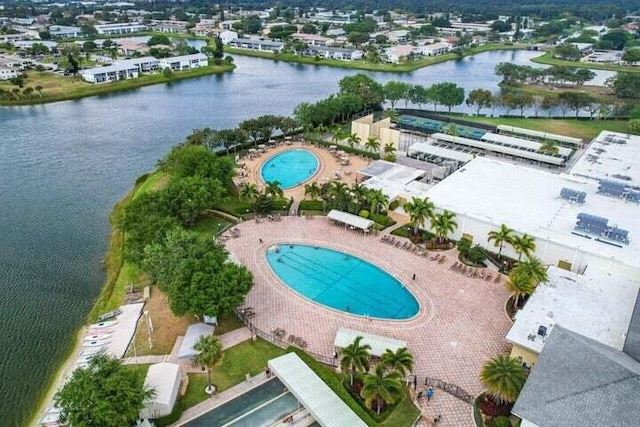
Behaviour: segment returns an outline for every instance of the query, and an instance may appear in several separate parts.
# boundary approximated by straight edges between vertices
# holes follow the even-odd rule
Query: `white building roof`
[[[542,139],[546,139],[556,141],[573,145],[582,145],[582,140],[578,138],[570,137],[546,132],[542,132],[528,129],[511,126],[503,125],[498,125],[497,127],[498,131],[503,131],[515,134],[521,134],[519,135],[529,136]]]
[[[346,404],[324,383],[320,377],[313,372],[296,353],[288,353],[268,362],[269,368],[308,411],[322,427],[364,427],[368,426]]]
[[[407,342],[369,333],[368,333],[345,328],[338,328],[334,342],[334,347],[344,348],[353,343],[358,336],[362,337],[361,344],[363,345],[368,344],[371,348],[370,353],[375,356],[380,356],[385,353],[388,348],[394,352],[399,349],[407,347]]]
[[[586,177],[592,179],[616,179],[633,186],[640,186],[640,136],[607,131],[603,131],[591,143],[571,169],[570,174],[577,176]]]
[[[618,275],[608,274],[601,270],[588,268],[583,276],[555,267],[550,267],[548,270],[549,282],[539,284],[523,309],[518,311],[514,323],[506,336],[507,341],[540,353],[544,346],[546,339],[537,334],[539,326],[547,327],[547,337],[556,324],[606,345],[622,350],[635,305],[640,283]]]
[[[178,359],[191,359],[199,353],[192,348],[199,340],[203,336],[208,336],[213,334],[214,330],[213,326],[202,323],[196,323],[188,327],[185,335],[178,352]]]
[[[466,163],[475,157],[471,154],[436,146],[423,142],[419,142],[410,146],[409,152],[418,152],[428,154],[447,159],[455,160]]]
[[[367,180],[362,184],[367,188],[381,190],[391,201],[409,192],[411,187],[416,180],[426,176],[426,171],[403,165],[382,160],[377,160],[357,172],[371,178]]]
[[[482,136],[482,140],[502,145],[511,146],[522,149],[537,152],[541,148],[543,144],[539,142],[514,137],[502,134],[486,133]],[[559,153],[561,156],[568,157],[572,153],[572,149],[565,147],[558,147]]]
[[[332,209],[327,216],[330,219],[352,226],[363,230],[368,229],[374,225],[374,221],[355,215],[350,213]]]
[[[556,174],[524,166],[512,164],[482,157],[476,158],[431,188],[426,195],[440,208],[463,214],[498,227],[502,222],[520,233],[528,233],[537,239],[540,247],[544,247],[544,241],[552,241],[569,248],[578,248],[582,251],[619,261],[634,267],[640,267],[640,206],[633,203],[626,203],[619,199],[597,194],[598,183],[574,176]],[[616,246],[572,234],[577,221],[577,215],[582,212],[610,219],[609,223],[629,231],[629,244]],[[576,205],[560,198],[560,190],[565,187],[587,193],[585,205]]]
[[[183,62],[193,60],[207,60],[207,56],[205,54],[201,53],[197,53],[193,54],[178,56],[164,58],[157,60],[161,63],[165,62],[166,63]]]
[[[156,390],[154,396],[145,403],[145,408],[142,412],[155,405],[160,405],[166,408],[170,412],[176,400],[178,390],[178,386],[181,380],[180,368],[178,364],[163,362],[149,366],[145,380],[145,387]]]

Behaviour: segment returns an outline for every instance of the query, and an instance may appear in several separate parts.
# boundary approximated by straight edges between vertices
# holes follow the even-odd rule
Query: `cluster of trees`
[[[495,66],[495,74],[502,77],[502,83],[509,85],[528,83],[547,83],[561,86],[569,83],[580,86],[591,80],[595,77],[595,73],[591,70],[583,68],[577,68],[555,65],[548,68],[536,68],[529,66],[521,66],[507,62],[502,62]]]
[[[640,98],[640,73],[624,72],[618,72],[614,77],[607,80],[605,84],[613,89],[617,97],[622,98],[635,99]]]
[[[267,182],[263,189],[259,189],[256,184],[250,183],[245,183],[241,186],[239,194],[241,198],[247,200],[250,204],[250,209],[257,213],[267,213],[273,210],[277,201],[283,202],[284,191],[281,188],[281,183],[278,181],[274,181],[270,182]]]
[[[454,106],[461,105],[465,99],[465,93],[463,88],[458,86],[454,83],[448,82],[437,83],[427,87],[420,85],[413,85],[402,82],[392,81],[385,84],[384,89],[385,98],[391,105],[393,110],[395,107],[395,103],[403,99],[406,107],[410,101],[420,107],[424,104],[433,104],[435,112],[439,105],[447,106],[449,113]]]
[[[43,88],[40,84],[33,87],[22,87],[24,83],[24,79],[18,79],[16,80],[12,79],[11,83],[17,86],[8,90],[0,88],[0,100],[18,100],[23,98],[30,99],[34,97],[36,92],[41,99],[42,95]]]
[[[384,406],[392,404],[403,395],[403,379],[412,371],[414,362],[413,357],[406,348],[399,348],[394,352],[389,349],[383,354],[371,373],[371,347],[367,344],[361,344],[363,338],[358,336],[353,343],[343,348],[340,354],[340,366],[343,371],[349,371],[349,387],[364,400],[366,406],[380,414]]]
[[[420,228],[424,228],[427,219],[430,224],[430,228],[434,233],[436,237],[436,241],[441,244],[445,243],[448,239],[451,233],[455,232],[458,225],[456,221],[456,217],[454,213],[444,209],[441,213],[435,213],[435,205],[427,198],[421,199],[413,197],[411,201],[405,203],[403,206],[404,211],[409,215],[410,220],[413,225],[413,233],[414,237],[418,235]]]
[[[172,311],[177,315],[191,314],[196,316],[213,315],[230,311],[241,302],[252,285],[252,276],[245,268],[226,262],[228,256],[222,247],[190,230],[202,212],[220,203],[231,185],[235,166],[231,159],[217,156],[203,146],[186,145],[174,148],[160,164],[160,168],[171,178],[164,189],[143,194],[133,199],[126,208],[121,222],[126,238],[123,255],[125,259],[139,265],[168,296]]]

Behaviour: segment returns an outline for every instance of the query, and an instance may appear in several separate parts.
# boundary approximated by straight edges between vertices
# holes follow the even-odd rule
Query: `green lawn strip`
[[[232,222],[224,218],[212,214],[208,214],[200,217],[196,222],[189,230],[195,232],[203,238],[207,239],[211,239],[215,236],[222,230],[228,226]]]
[[[581,138],[588,141],[594,138],[603,130],[626,133],[629,132],[627,120],[584,120],[568,119],[528,118],[477,117],[473,116],[466,116],[463,120],[496,126],[500,124],[509,126],[520,127],[543,132],[547,132],[576,137]]]
[[[318,211],[322,212],[323,208],[324,202],[320,200],[302,200],[299,205],[299,210],[304,211]]]
[[[284,53],[275,54],[270,52],[234,48],[227,46],[225,48],[225,53],[270,59],[272,60],[314,65],[322,65],[343,68],[385,72],[411,72],[424,67],[448,61],[453,60],[483,52],[497,50],[513,50],[524,49],[520,46],[499,44],[485,44],[487,45],[469,48],[460,53],[449,53],[437,56],[423,58],[419,60],[404,64],[376,63],[367,62],[363,60],[357,61],[347,61],[322,58],[299,56],[294,54]]]
[[[629,72],[640,72],[640,67],[626,66],[611,64],[601,64],[597,63],[573,61],[554,58],[552,52],[548,52],[543,55],[531,59],[531,61],[542,64],[564,66],[576,68],[583,68],[603,70]]]
[[[217,319],[218,323],[215,329],[215,334],[220,335],[241,328],[245,326],[243,322],[233,313],[227,313],[225,314],[220,314]]]
[[[405,427],[412,426],[420,414],[420,410],[415,406],[408,393],[405,393],[401,401],[397,402],[393,412],[391,412],[386,420],[380,424],[380,426],[391,427]]]
[[[12,100],[1,100],[0,105],[31,105],[68,100],[135,89],[141,87],[163,83],[167,83],[202,76],[227,72],[233,70],[236,66],[230,65],[211,66],[188,70],[175,72],[169,77],[162,74],[145,75],[135,78],[108,83],[98,84],[92,84],[47,73],[28,72],[28,79],[24,87],[45,86],[40,76],[45,74],[47,83],[58,79],[59,87],[65,87],[64,91],[53,94],[48,93],[45,89],[41,98],[37,94],[30,98],[23,98]],[[0,83],[0,88],[8,90],[15,86]]]

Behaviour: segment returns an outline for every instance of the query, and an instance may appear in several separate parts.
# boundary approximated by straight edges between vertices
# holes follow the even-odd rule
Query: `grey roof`
[[[365,167],[359,170],[359,173],[370,176],[377,176],[392,169],[396,164],[389,162],[380,160],[376,160]]]
[[[631,319],[625,342],[623,348],[623,352],[632,357],[636,360],[640,362],[640,292],[636,300],[634,310]]]
[[[178,359],[191,359],[199,353],[192,347],[197,343],[201,336],[207,336],[213,334],[214,330],[213,326],[202,323],[196,323],[188,327],[178,352]]]
[[[623,352],[572,332],[557,325],[552,332],[517,401],[513,408],[512,413],[540,427],[566,427],[637,426],[640,413],[640,363]]]

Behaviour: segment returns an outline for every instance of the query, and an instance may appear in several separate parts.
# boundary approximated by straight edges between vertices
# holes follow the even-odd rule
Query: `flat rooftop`
[[[370,177],[368,180],[363,182],[363,185],[371,189],[379,189],[392,200],[400,196],[410,194],[414,194],[419,197],[431,186],[427,184],[415,181],[422,178],[428,173],[424,170],[382,160],[377,160],[358,171],[358,174]]]
[[[583,276],[555,267],[550,267],[548,271],[549,281],[538,286],[523,309],[518,311],[515,321],[506,336],[507,341],[540,353],[547,339],[537,334],[539,326],[547,327],[547,337],[552,331],[553,327],[557,325],[616,349],[622,350],[635,305],[640,283],[619,275],[609,274],[601,270],[589,267]]]
[[[570,170],[569,174],[596,180],[604,179],[620,181],[632,186],[640,186],[640,136],[607,131],[603,131],[592,141],[582,155]]]
[[[482,157],[477,157],[439,183],[430,188],[424,195],[430,198],[438,208],[445,209],[498,226],[503,222],[520,233],[528,233],[541,242],[550,241],[604,257],[609,257],[635,267],[640,266],[640,205],[625,202],[620,199],[598,194],[598,183],[592,180],[564,174],[556,174],[524,166],[512,164]],[[573,234],[579,212],[607,218],[609,224],[629,231],[629,244],[614,245]],[[586,193],[586,202],[580,206],[558,197],[564,187]]]

